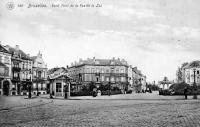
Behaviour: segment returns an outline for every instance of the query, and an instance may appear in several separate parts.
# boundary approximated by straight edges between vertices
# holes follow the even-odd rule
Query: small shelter
[[[167,77],[163,77],[165,78],[161,81],[159,81],[160,87],[162,89],[170,89],[168,88],[172,85],[170,84],[173,84],[173,82],[168,80],[168,78]]]
[[[64,68],[58,68],[58,69],[48,76],[48,78],[50,86],[50,94],[54,95],[55,96],[64,96],[65,88],[66,87],[71,88],[67,86],[70,86],[70,80],[72,79],[68,74],[66,69]]]

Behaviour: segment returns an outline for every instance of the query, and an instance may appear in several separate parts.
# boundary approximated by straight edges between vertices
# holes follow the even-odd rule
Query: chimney
[[[19,50],[19,45],[16,45],[15,48],[17,50]]]

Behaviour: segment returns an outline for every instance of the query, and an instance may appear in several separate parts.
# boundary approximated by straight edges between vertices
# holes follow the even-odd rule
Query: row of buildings
[[[44,62],[42,56],[43,55],[39,52],[36,56],[29,56],[31,55],[24,53],[17,44],[14,48],[8,45],[2,45],[0,42],[0,95],[22,95],[27,94],[29,85],[32,87],[33,94],[37,94],[38,91],[42,94],[46,94],[47,90],[47,66]]]
[[[0,95],[28,95],[28,88],[31,87],[33,94],[41,93],[39,94],[56,93],[60,96],[63,96],[64,87],[67,83],[66,78],[70,79],[70,84],[72,92],[77,92],[82,90],[84,86],[89,87],[91,83],[95,84],[98,88],[101,85],[110,85],[110,88],[117,87],[124,92],[130,90],[138,92],[141,92],[142,90],[146,90],[146,76],[142,74],[140,70],[137,69],[137,67],[133,67],[127,63],[124,59],[114,59],[116,58],[108,59],[96,59],[95,57],[84,60],[81,59],[77,62],[72,63],[71,66],[64,67],[60,68],[55,68],[47,70],[47,66],[44,61],[40,52],[35,56],[31,56],[27,54],[20,49],[18,45],[12,47],[8,45],[4,45],[0,44]]]
[[[184,63],[180,66],[182,67],[179,67],[176,73],[176,80],[178,83],[183,82],[188,83],[186,84],[192,85],[194,84],[194,80],[196,84],[199,85],[200,85],[200,61],[196,60],[198,61],[193,61]]]
[[[66,84],[66,77],[70,79],[71,90],[72,92],[76,92],[80,91],[85,87],[89,88],[92,82],[94,84],[98,87],[97,88],[101,85],[110,85],[111,88],[116,87],[117,87],[124,92],[130,90],[137,92],[141,92],[142,90],[146,90],[146,76],[142,74],[140,70],[137,69],[137,67],[133,67],[127,63],[128,62],[123,59],[114,59],[116,58],[108,59],[96,59],[94,56],[93,58],[89,58],[85,60],[79,59],[79,61],[77,62],[71,63],[71,66],[67,66],[66,68],[55,68],[48,71],[48,76],[49,74],[51,92],[58,96],[63,95],[64,87]]]

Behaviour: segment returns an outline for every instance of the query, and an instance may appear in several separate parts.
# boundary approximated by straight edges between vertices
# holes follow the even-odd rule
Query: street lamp
[[[194,73],[194,79],[193,90],[194,88],[193,93],[194,91],[193,99],[197,99],[197,92],[196,79],[195,80],[196,76],[195,75],[196,69],[195,68],[193,69]]]
[[[29,82],[30,80],[28,87],[29,94],[28,95],[29,100],[31,97],[31,91],[32,87],[31,76],[30,77]]]
[[[79,74],[79,85],[81,85],[82,80],[82,76],[80,72]],[[78,86],[76,86],[77,91],[78,93]]]
[[[112,71],[115,69],[112,67],[111,66],[110,71],[109,84],[109,97],[111,94],[111,81]]]

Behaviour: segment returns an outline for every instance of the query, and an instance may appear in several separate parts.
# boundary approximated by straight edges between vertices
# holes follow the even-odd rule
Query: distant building
[[[38,91],[40,95],[41,94],[47,94],[47,91],[50,89],[47,89],[47,66],[44,61],[41,53],[40,52],[36,55],[38,56],[35,56],[31,57],[31,58],[33,62],[33,86],[32,90],[33,88],[33,93],[36,94],[37,94]]]
[[[182,70],[183,74],[182,73],[183,81],[190,85],[193,85],[194,81],[194,74],[195,76],[195,81],[197,85],[200,85],[200,61],[193,61],[189,63],[186,63],[188,64],[184,66]]]
[[[146,89],[146,76],[142,74],[140,70],[139,71],[137,67],[134,67],[132,70],[133,74],[132,72],[133,80],[133,91],[138,92],[142,92],[142,90],[145,91]]]
[[[141,84],[142,84],[141,88],[144,92],[146,90],[147,86],[146,80],[146,76],[142,74],[141,77]]]
[[[11,77],[11,55],[8,50],[6,50],[0,43],[0,95],[10,95],[11,93],[12,88]]]
[[[133,84],[133,77],[134,79],[133,74],[133,69],[131,65],[129,65],[128,68],[128,81],[129,85],[128,83],[128,89],[133,90],[134,89]]]
[[[74,86],[74,91],[79,91],[81,90],[83,85],[88,86],[91,82],[95,83],[98,88],[101,85],[105,85],[110,84],[111,86],[111,88],[116,87],[120,88],[123,92],[124,91],[128,89],[128,63],[123,58],[122,60],[113,58],[114,59],[97,59],[94,57],[95,58],[84,60],[80,59],[79,62],[72,63],[71,65],[72,66],[68,68],[68,72],[70,76],[73,80],[72,85],[73,88]]]

